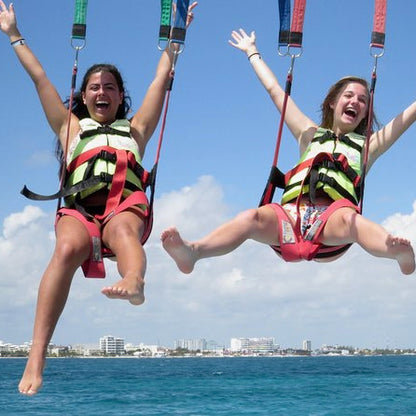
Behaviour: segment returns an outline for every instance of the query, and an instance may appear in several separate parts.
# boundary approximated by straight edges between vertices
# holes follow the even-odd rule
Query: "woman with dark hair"
[[[62,161],[67,168],[64,186],[70,188],[82,182],[86,170],[92,170],[94,175],[101,178],[103,172],[116,177],[120,157],[124,164],[125,184],[116,195],[114,183],[99,182],[90,188],[80,190],[71,195],[66,195],[64,208],[58,212],[55,249],[49,264],[40,282],[31,351],[19,387],[21,394],[34,395],[41,387],[46,351],[59,317],[65,305],[75,271],[82,265],[88,267],[102,251],[96,252],[96,243],[110,250],[117,260],[118,270],[122,278],[117,283],[103,288],[102,293],[110,298],[127,300],[135,306],[144,303],[144,278],[146,266],[146,259],[141,240],[146,230],[146,220],[147,200],[143,198],[143,184],[137,167],[160,118],[173,61],[172,49],[179,45],[173,44],[162,53],[156,72],[139,109],[130,119],[126,119],[130,106],[119,71],[114,66],[103,64],[95,65],[88,70],[83,80],[80,92],[76,95],[70,115],[40,63],[27,45],[17,26],[13,4],[8,7],[0,0],[0,28],[8,37],[20,62],[33,81],[48,121],[58,139],[62,155],[67,159]],[[98,147],[104,147],[111,156],[106,160],[99,159],[91,167],[88,162],[77,164],[78,156],[94,150]],[[99,232],[95,240],[91,238],[87,225],[93,223]],[[193,2],[188,8],[187,25],[191,22],[197,2]],[[111,171],[102,171],[103,165]],[[74,171],[70,171],[71,164],[75,165]],[[116,154],[116,162],[111,158]]]
[[[190,242],[182,239],[176,228],[170,228],[164,231],[161,237],[164,248],[175,261],[179,269],[185,273],[190,273],[199,259],[227,254],[249,239],[269,245],[286,261],[314,260],[319,261],[331,261],[340,257],[352,243],[357,243],[372,255],[396,260],[403,274],[412,274],[415,269],[415,257],[410,241],[390,234],[381,226],[363,217],[360,213],[360,179],[362,175],[366,126],[369,114],[369,89],[366,81],[356,77],[345,77],[331,87],[322,105],[322,122],[318,125],[301,112],[292,99],[288,99],[284,120],[299,145],[301,158],[288,175],[280,204],[272,203],[245,211],[198,241]],[[242,29],[232,32],[230,44],[245,53],[257,76],[279,111],[282,111],[285,94],[271,70],[262,59],[257,49],[255,33],[248,34]],[[369,142],[367,169],[405,132],[416,119],[416,101],[384,127],[372,133]]]

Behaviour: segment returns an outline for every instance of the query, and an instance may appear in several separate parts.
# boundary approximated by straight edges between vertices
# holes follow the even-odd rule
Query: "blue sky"
[[[195,20],[188,32],[185,51],[179,58],[159,170],[153,233],[148,245],[147,304],[139,308],[104,298],[98,290],[118,278],[113,263],[107,264],[107,282],[85,279],[80,272],[75,276],[72,291],[53,340],[58,343],[93,343],[106,334],[123,337],[130,342],[162,343],[171,347],[174,339],[204,337],[227,345],[230,337],[274,336],[281,345],[298,346],[308,337],[316,347],[322,343],[367,346],[416,346],[416,339],[411,328],[416,317],[414,303],[416,292],[415,276],[403,278],[394,262],[372,258],[356,246],[339,261],[327,265],[282,263],[268,247],[249,242],[229,256],[202,261],[190,277],[182,276],[161,248],[158,235],[165,227],[176,224],[188,239],[197,238],[244,209],[257,205],[272,161],[279,115],[252,71],[244,54],[227,44],[232,29],[256,30],[258,49],[283,84],[290,60],[277,56],[278,1],[262,0],[258,6],[237,0],[200,0],[195,12]],[[0,340],[15,342],[30,340],[38,282],[52,252],[55,202],[33,203],[18,194],[23,184],[38,192],[53,193],[58,186],[56,162],[53,155],[54,137],[44,117],[30,79],[20,67],[5,35],[0,38],[1,120],[0,139],[7,147],[0,183],[3,194],[0,215],[2,230],[0,237]],[[295,63],[292,96],[304,112],[318,122],[320,104],[330,85],[340,77],[351,74],[369,78],[374,62],[368,50],[373,21],[373,1],[348,1],[321,0],[307,3],[302,56]],[[112,62],[121,69],[136,110],[152,78],[160,55],[157,46],[161,2],[90,0],[87,16],[87,45],[79,56],[79,80],[91,63]],[[373,167],[367,179],[364,213],[367,217],[416,242],[416,191],[414,187],[415,125]],[[415,54],[408,41],[414,37],[415,2],[405,0],[388,4],[385,55],[379,60],[375,108],[379,121],[384,124],[415,100],[416,80],[414,76]],[[63,98],[68,97],[74,56],[70,43],[74,2],[15,0],[19,28]],[[298,155],[294,140],[285,130],[279,160],[282,170],[292,167]],[[152,167],[158,130],[145,156],[145,167]]]

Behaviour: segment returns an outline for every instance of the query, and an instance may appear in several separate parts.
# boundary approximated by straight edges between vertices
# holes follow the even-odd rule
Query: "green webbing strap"
[[[171,21],[172,5],[172,1],[170,0],[161,0],[161,15],[160,22],[159,39],[159,43],[169,40],[171,28]]]
[[[78,39],[85,40],[86,32],[86,20],[87,6],[88,0],[76,0],[75,8],[75,12],[72,31],[72,39]]]

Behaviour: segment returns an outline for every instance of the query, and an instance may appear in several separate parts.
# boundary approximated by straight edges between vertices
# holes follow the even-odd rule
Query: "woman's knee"
[[[55,249],[55,256],[57,256],[61,262],[75,264],[80,263],[85,260],[89,256],[90,246],[89,242],[81,238],[72,238],[72,236],[58,236]]]
[[[136,216],[120,216],[120,218],[114,218],[117,220],[106,225],[103,231],[102,236],[104,244],[114,250],[123,246],[130,245],[134,242],[140,243],[140,239],[143,233],[144,226],[143,222]]]
[[[354,210],[348,208],[344,210],[342,210],[340,217],[342,224],[347,230],[353,230],[355,227],[357,221],[357,217],[361,214],[359,214]]]
[[[334,244],[342,242],[346,242],[355,241],[357,232],[356,233],[356,228],[357,219],[360,214],[353,210],[348,208],[341,208],[331,215],[325,227],[322,235],[324,244]]]
[[[261,222],[261,217],[260,213],[258,209],[249,209],[240,213],[236,216],[236,220],[240,222],[249,226],[252,226],[256,224],[260,224]]]

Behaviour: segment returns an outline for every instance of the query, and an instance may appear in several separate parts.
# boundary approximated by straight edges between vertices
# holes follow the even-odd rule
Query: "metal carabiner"
[[[85,38],[81,39],[77,39],[81,41],[81,44],[79,45],[75,45],[74,40],[75,38],[72,37],[71,40],[71,47],[77,51],[77,53],[81,50],[86,46],[86,42]]]
[[[378,58],[382,57],[384,54],[385,50],[384,46],[378,46],[374,44],[370,44],[369,51],[371,56],[377,59]],[[375,49],[379,49],[382,50],[378,53],[375,53],[374,51]]]

